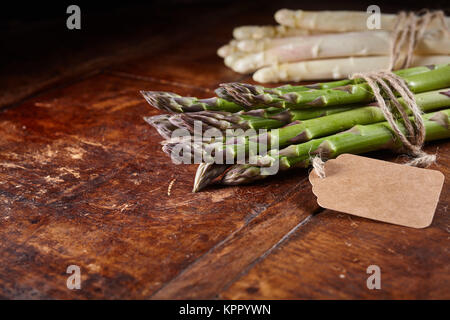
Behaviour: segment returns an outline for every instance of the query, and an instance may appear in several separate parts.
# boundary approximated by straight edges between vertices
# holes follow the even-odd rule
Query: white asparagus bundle
[[[259,52],[247,54],[242,54],[243,50],[236,51],[228,60],[226,64],[235,71],[244,74],[253,72],[265,66],[282,63],[304,61],[308,60],[341,57],[360,56],[389,55],[391,44],[391,37],[390,32],[384,31],[367,31],[365,32],[354,32],[335,34],[328,34],[322,35],[259,40],[252,42],[248,40],[240,41],[235,41],[235,48],[240,49],[246,46],[245,50],[251,50],[249,47],[253,44],[255,45],[254,49],[268,48]],[[450,54],[450,37],[442,31],[435,30],[427,33],[419,42],[414,52],[419,55]]]
[[[255,81],[263,83],[274,82],[301,81],[321,80],[332,79],[340,79],[345,78],[354,73],[359,72],[366,72],[387,69],[390,61],[390,56],[375,56],[373,57],[354,57],[335,59],[331,59],[315,60],[275,65],[263,68],[254,73],[253,78]],[[442,56],[437,55],[431,56],[413,56],[412,67],[415,66],[450,63],[450,56],[446,55]]]
[[[345,77],[352,73],[369,71],[389,68],[390,57],[392,45],[392,32],[399,18],[397,14],[380,14],[380,20],[382,30],[368,31],[367,23],[370,13],[354,11],[308,11],[283,9],[276,12],[275,19],[280,25],[276,26],[246,26],[235,28],[233,32],[234,39],[219,49],[217,53],[224,58],[225,65],[237,72],[246,74],[256,71],[253,78],[256,82],[267,82],[337,79]],[[442,22],[439,18],[431,20],[426,32],[414,47],[414,54],[413,65],[420,65],[436,63],[448,63],[450,55],[450,36],[448,32],[444,32]],[[450,26],[450,18],[446,17],[445,22]]]
[[[293,28],[298,28],[310,30],[314,30],[320,32],[339,32],[362,31],[367,30],[367,19],[371,15],[363,11],[310,11],[281,9],[275,13],[275,20],[281,25]],[[393,30],[397,20],[397,15],[393,14],[381,14],[380,19],[382,29],[387,30]],[[440,27],[440,22],[435,20],[430,23],[430,28],[436,28]],[[450,18],[446,18],[447,25],[450,25]]]

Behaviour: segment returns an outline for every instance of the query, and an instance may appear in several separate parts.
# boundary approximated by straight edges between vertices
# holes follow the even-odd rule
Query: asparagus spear
[[[286,27],[287,26],[277,26],[267,25],[265,26],[244,26],[238,27],[233,30],[233,36],[236,40],[253,39],[273,38],[284,37],[288,37],[304,35],[308,35],[312,33],[318,33],[316,32],[303,29]]]
[[[336,34],[329,34],[304,37],[275,39],[271,41],[272,47],[268,49],[246,54],[239,57],[232,62],[229,67],[238,73],[249,74],[263,67],[282,63],[295,62],[319,59],[326,59],[340,57],[373,56],[388,56],[390,53],[390,48],[392,40],[390,32],[384,31],[366,31],[364,32],[352,32]],[[445,55],[450,54],[450,38],[442,33],[428,32],[425,37],[420,39],[417,44],[414,53],[418,55]],[[235,42],[236,46],[247,47],[251,47],[250,41],[239,44]],[[265,45],[270,46],[266,40]]]
[[[250,94],[258,96],[262,95],[265,93],[276,95],[282,95],[291,92],[296,92],[307,91],[311,89],[330,89],[352,84],[356,84],[362,82],[358,79],[345,79],[336,81],[319,83],[301,86],[285,85],[275,88],[266,88],[262,86],[240,83],[238,88],[246,94]],[[439,69],[448,66],[448,63],[435,65],[433,64],[409,68],[395,71],[394,73],[403,78],[428,72],[431,70]],[[227,95],[227,91],[220,88],[218,90],[218,94],[222,95],[226,99],[233,99],[233,96]]]
[[[263,105],[282,108],[298,109],[312,107],[320,107],[346,104],[366,102],[373,100],[373,94],[367,83],[362,83],[347,85],[330,89],[305,91],[302,90],[279,94],[275,92],[267,93],[257,87],[247,84],[232,83],[222,85],[222,89],[215,92],[221,97],[228,100],[248,106]],[[411,90],[416,93],[439,89],[450,86],[450,64],[426,72],[405,76],[401,76],[406,82]]]
[[[141,91],[141,93],[149,104],[161,110],[171,112],[193,112],[207,110],[219,111],[236,112],[241,110],[244,108],[236,103],[227,101],[227,100],[215,97],[204,99],[200,99],[193,97],[183,97],[171,92],[145,91]]]
[[[233,113],[217,111],[204,111],[194,112],[187,114],[166,114],[149,117],[144,117],[145,121],[156,129],[163,138],[170,140],[175,130],[180,129],[186,129],[186,135],[192,135],[196,133],[203,133],[210,129],[217,129],[223,132],[228,129],[241,129],[245,130],[250,129],[269,129],[281,127],[293,116],[289,110],[279,112],[283,115],[274,114],[273,116],[264,110],[253,110],[262,116],[250,115],[252,112],[237,113]],[[343,108],[335,108],[336,110],[327,110],[322,112],[324,115],[328,113],[335,112],[341,109],[346,110]],[[319,114],[317,110],[305,112],[305,116]],[[202,124],[196,126],[196,121]],[[199,131],[194,131],[197,127]]]
[[[267,129],[277,128],[283,125],[283,120],[272,119],[270,115],[262,109],[253,111],[259,112],[262,116],[258,117],[244,113],[232,113],[212,111],[204,111],[184,114],[179,117],[184,121],[186,126],[188,126],[194,131],[194,127],[195,121],[199,121],[203,123],[202,129],[207,130],[211,128],[216,128],[222,131],[229,129],[241,129],[246,130],[251,128],[256,129],[266,128]]]
[[[215,111],[204,111],[187,113],[178,115],[177,120],[184,122],[177,127],[187,128],[193,133],[195,121],[199,121],[203,124],[201,130],[205,131],[211,128],[216,128],[222,131],[229,129],[253,129],[257,130],[262,129],[276,129],[298,120],[304,120],[321,117],[349,110],[354,107],[339,107],[334,107],[297,110],[286,109],[281,111],[277,108],[274,112],[268,109],[259,109],[234,113]]]
[[[368,72],[376,70],[383,70],[389,68],[390,58],[387,56],[374,56],[372,57],[355,57],[331,59],[313,60],[279,64],[266,67],[260,69],[253,74],[253,80],[262,83],[289,81],[297,81],[331,79],[340,79],[356,72]],[[412,66],[421,66],[433,64],[449,63],[450,56],[413,56]]]
[[[357,124],[364,125],[379,122],[385,120],[382,112],[378,107],[372,106],[357,108],[348,111],[335,114],[316,119],[312,119],[278,129],[275,129],[261,135],[233,141],[227,141],[220,145],[213,145],[213,149],[228,157],[234,157],[235,158],[244,153],[249,157],[249,150],[258,150],[260,142],[268,144],[270,149],[276,148],[308,141],[320,137],[325,136],[348,129]],[[434,91],[415,95],[418,106],[424,111],[430,111],[450,106],[450,88]],[[198,174],[195,185],[201,186],[205,186],[216,177],[205,170],[205,176]],[[195,152],[204,154],[208,162],[211,162],[210,155],[210,150],[198,150],[199,145],[194,147]],[[403,98],[398,100],[404,105]],[[261,145],[261,148],[266,148],[266,145]],[[409,108],[406,112],[410,113]]]
[[[390,40],[391,34],[386,31],[369,31],[365,30],[364,32],[351,32],[340,34],[326,34],[311,36],[302,36],[279,38],[248,39],[242,40],[233,40],[228,44],[233,48],[233,52],[237,52],[254,53],[265,51],[267,53],[276,48],[282,48],[288,46],[292,48],[297,48],[300,44],[307,52],[294,52],[302,56],[297,56],[294,60],[292,55],[285,58],[291,61],[296,61],[314,59],[323,54],[324,47],[322,47],[322,41],[328,40],[333,49],[342,50],[338,45],[344,45],[336,40],[342,40],[347,41],[347,38],[351,36],[360,37],[361,42],[355,44],[369,50],[371,49],[380,50],[384,56],[389,54]],[[444,33],[433,30],[426,32],[424,37],[421,37],[414,52],[420,55],[435,54],[448,54],[450,51],[450,40]],[[381,37],[385,44],[380,44],[382,48],[374,48],[373,45],[380,40],[375,37]],[[315,49],[320,49],[316,56],[306,57],[302,55],[306,53],[309,54],[314,53]],[[355,54],[358,55],[370,55],[368,51]],[[222,56],[224,57],[232,53],[232,52],[222,52]],[[276,61],[281,62],[284,57]],[[352,53],[347,56],[353,56]],[[354,46],[352,49],[357,50]],[[343,48],[347,50],[351,48]]]
[[[252,129],[256,130],[263,129],[271,129],[278,128],[297,120],[303,120],[322,117],[352,109],[349,107],[328,107],[330,108],[316,109],[292,110],[287,109],[283,111],[276,110],[271,112],[267,109],[252,110],[247,112],[242,111],[237,113],[233,113],[217,111],[205,111],[193,112],[185,114],[166,114],[149,117],[144,117],[145,121],[155,128],[162,137],[167,140],[162,143],[167,146],[163,149],[170,153],[172,146],[180,141],[171,141],[174,131],[178,129],[186,129],[186,135],[195,135],[195,121],[200,121],[202,125],[197,127],[203,133],[210,129],[217,129],[223,132],[229,129],[240,129],[245,130]],[[183,140],[184,144],[192,141],[190,140]],[[208,144],[211,141],[201,141]]]
[[[357,154],[384,149],[391,149],[398,150],[402,148],[401,142],[396,138],[387,122],[365,125],[356,125],[350,130],[330,136],[314,140],[298,145],[292,145],[280,151],[274,150],[259,160],[262,166],[248,165],[234,165],[225,175],[222,180],[222,184],[233,185],[247,183],[268,177],[264,172],[264,167],[273,164],[274,161],[279,161],[280,166],[280,170],[286,170],[291,168],[300,167],[305,168],[310,165],[311,155],[319,154],[321,157],[334,158],[343,153],[350,153]],[[426,132],[426,141],[431,141],[441,139],[450,138],[450,108],[434,113],[423,115]],[[401,125],[402,132],[405,132],[405,128]]]
[[[338,32],[359,31],[363,31],[367,30],[367,20],[369,15],[364,11],[310,11],[281,9],[275,13],[275,20],[281,25],[293,28],[298,28],[317,31],[328,32]],[[398,16],[394,14],[381,14],[381,25],[384,30],[393,30],[398,18]],[[435,20],[430,23],[430,28],[435,28],[440,26],[438,21]],[[447,25],[450,25],[450,18],[445,18]]]

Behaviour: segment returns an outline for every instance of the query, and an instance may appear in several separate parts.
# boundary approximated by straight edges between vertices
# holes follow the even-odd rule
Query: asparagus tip
[[[229,185],[236,185],[248,183],[262,178],[260,172],[260,168],[256,166],[246,165],[238,165],[233,166],[224,176],[221,181],[222,184]]]
[[[219,94],[222,94],[224,98],[232,101],[239,104],[249,107],[253,107],[260,104],[265,105],[272,102],[272,98],[270,94],[276,90],[274,89],[267,89],[258,85],[254,85],[245,83],[228,83],[220,85],[222,90],[216,92]]]
[[[174,112],[181,112],[183,111],[178,99],[183,98],[175,93],[168,92],[152,91],[140,91],[140,92],[149,104],[158,109],[161,110],[173,113]]]
[[[197,192],[201,190],[207,186],[212,183],[212,181],[223,173],[229,166],[225,164],[205,163],[201,163],[198,168],[196,173],[192,192]]]
[[[255,94],[255,90],[254,86],[248,84],[232,83],[226,83],[220,85],[221,89],[216,92],[222,95],[224,98],[234,102],[248,107],[252,106],[251,96]]]
[[[159,134],[165,139],[166,139],[170,138],[172,131],[173,133],[174,127],[172,124],[169,119],[170,117],[171,116],[164,114],[160,115],[159,115],[148,117],[143,117],[144,121],[156,129]]]

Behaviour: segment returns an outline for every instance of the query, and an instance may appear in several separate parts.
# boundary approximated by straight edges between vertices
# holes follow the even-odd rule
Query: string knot
[[[315,172],[319,177],[323,179],[326,175],[325,174],[324,162],[321,158],[320,156],[316,156],[312,158],[311,159],[311,163],[313,168]]]
[[[414,158],[405,164],[411,166],[426,168],[427,167],[431,164],[435,162],[437,158],[435,154],[428,154],[421,150],[419,151],[421,152],[417,152]]]

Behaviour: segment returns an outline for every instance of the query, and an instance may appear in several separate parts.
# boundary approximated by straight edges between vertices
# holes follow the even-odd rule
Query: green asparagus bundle
[[[173,93],[163,92],[142,92],[147,101],[158,109],[170,112],[166,114],[143,118],[150,124],[166,139],[163,143],[163,150],[171,155],[172,159],[181,145],[182,163],[186,159],[205,162],[200,165],[195,178],[194,191],[200,190],[226,171],[222,182],[226,184],[236,184],[248,182],[265,177],[264,173],[267,167],[275,162],[279,163],[282,170],[297,166],[304,167],[309,164],[311,154],[320,153],[322,157],[332,158],[343,152],[358,153],[390,147],[398,149],[402,144],[394,138],[381,110],[374,100],[374,95],[366,82],[359,78],[302,86],[286,86],[275,88],[267,88],[246,84],[226,84],[217,90],[218,97],[199,99],[192,97],[183,97]],[[420,109],[425,112],[431,112],[450,107],[450,64],[413,68],[396,71],[397,75],[403,78],[411,90]],[[428,141],[448,137],[449,126],[447,110],[424,116]],[[217,130],[218,135],[204,135],[198,140],[195,134],[199,124],[202,134],[211,129]],[[230,165],[225,163],[231,159],[233,164],[243,155],[246,164],[235,165],[228,171]],[[398,101],[404,106],[407,113],[412,114],[401,97]],[[174,134],[177,129],[184,129],[183,134]],[[266,129],[265,133],[259,134],[255,130]],[[229,135],[228,129],[237,130]],[[446,129],[446,134],[438,126]]]
[[[343,132],[322,138],[309,141],[301,144],[293,145],[281,150],[273,150],[264,156],[260,156],[254,161],[258,164],[254,165],[245,164],[243,165],[234,165],[224,176],[221,181],[223,184],[232,185],[242,184],[265,178],[269,176],[264,171],[265,168],[274,164],[274,162],[278,162],[280,170],[286,170],[298,167],[305,168],[309,166],[313,155],[317,155],[329,159],[334,158],[341,154],[346,153],[358,154],[378,150],[385,149],[402,150],[402,143],[397,139],[387,121],[374,124],[366,125],[356,125],[348,131]],[[450,138],[450,108],[437,112],[423,115],[426,133],[425,141],[431,141],[441,139]],[[402,131],[406,132],[404,126],[400,125]]]
[[[268,150],[281,148],[286,146],[300,143],[346,130],[358,125],[363,125],[386,121],[382,112],[377,106],[367,106],[315,119],[312,119],[297,123],[256,136],[244,137],[240,139],[233,138],[231,142],[227,141],[224,142],[220,141],[204,145],[200,143],[194,146],[185,148],[192,153],[190,156],[183,154],[186,159],[201,155],[206,162],[212,162],[214,158],[217,162],[218,155],[222,155],[226,159],[242,157],[244,155],[248,158],[255,152],[261,154]],[[418,106],[424,111],[432,111],[448,107],[450,107],[450,88],[427,92],[415,95]],[[219,165],[210,165],[200,170],[202,173],[197,173],[193,191],[197,191],[211,183],[217,176],[223,173],[227,168],[220,164],[225,162],[219,159]],[[166,151],[173,151],[173,148],[169,142]],[[399,102],[405,105],[400,97]],[[406,109],[407,113],[410,114],[410,110]]]
[[[295,121],[286,126],[278,129],[274,129],[256,136],[242,137],[239,140],[234,137],[219,144],[215,144],[203,152],[200,150],[195,150],[207,156],[210,150],[216,150],[215,156],[220,152],[224,157],[231,158],[235,158],[243,153],[247,156],[251,145],[257,144],[257,151],[260,143],[264,143],[263,147],[269,150],[273,148],[282,147],[307,141],[316,138],[336,133],[350,128],[357,124],[367,124],[380,122],[385,120],[383,113],[379,107],[372,105],[366,106],[352,109],[318,118],[315,118],[303,121]],[[427,112],[444,108],[450,106],[450,88],[416,94],[415,97],[418,105],[423,111]],[[205,147],[200,144],[190,150],[192,150]],[[406,107],[401,97],[398,101]],[[167,147],[167,151],[171,152],[173,148]],[[169,140],[166,145],[168,146],[171,144]],[[178,140],[173,143],[179,144]],[[408,108],[406,112],[411,112]]]
[[[220,97],[248,107],[255,106],[260,106],[296,109],[331,106],[358,103],[372,101],[374,98],[373,93],[367,83],[357,83],[326,89],[311,90],[307,91],[290,88],[291,92],[276,92],[276,90],[264,88],[248,84],[231,83],[222,85],[221,89],[216,92]],[[450,64],[438,65],[431,70],[425,72],[408,74],[405,69],[399,76],[405,81],[412,92],[417,93],[438,89],[450,86]]]

